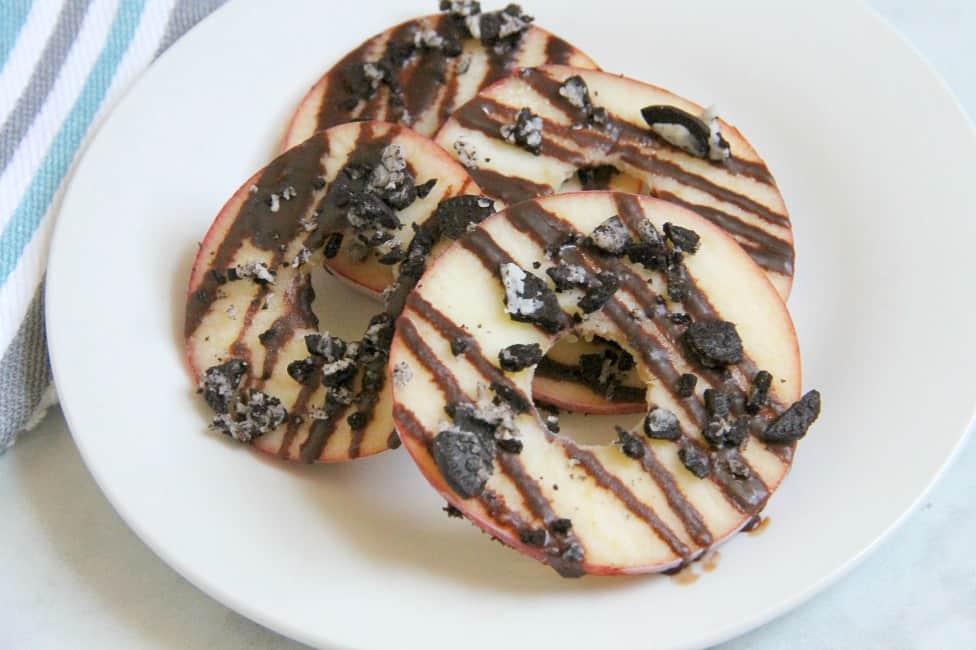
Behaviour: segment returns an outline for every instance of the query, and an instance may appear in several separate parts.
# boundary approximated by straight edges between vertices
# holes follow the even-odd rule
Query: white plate
[[[770,505],[771,527],[758,537],[740,536],[721,550],[720,569],[685,587],[663,577],[565,580],[493,542],[470,526],[443,516],[439,501],[401,451],[343,466],[307,467],[277,463],[204,432],[205,410],[194,396],[181,362],[183,294],[196,244],[224,200],[272,151],[289,111],[323,69],[362,38],[435,3],[419,2],[411,9],[375,1],[341,18],[319,1],[272,3],[240,0],[217,12],[169,51],[124,100],[95,139],[74,176],[59,219],[48,274],[48,332],[57,382],[70,427],[97,482],[127,522],[167,563],[221,602],[270,627],[311,644],[344,646],[519,647],[694,646],[716,642],[756,626],[803,600],[851,567],[897,523],[928,488],[957,448],[973,411],[976,305],[972,299],[972,243],[976,237],[976,141],[964,116],[942,83],[910,48],[868,10],[857,4],[594,2],[567,10],[556,0],[529,3],[539,21],[590,53],[607,68],[663,85],[702,102],[717,102],[766,157],[792,210],[798,245],[797,281],[791,303],[804,351],[806,385],[822,389],[825,413],[801,448],[793,473]]]

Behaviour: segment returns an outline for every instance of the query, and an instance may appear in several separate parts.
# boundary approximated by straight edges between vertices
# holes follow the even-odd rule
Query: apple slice
[[[477,2],[442,2],[445,12],[408,21],[370,38],[348,54],[322,76],[306,95],[292,118],[283,142],[284,149],[303,141],[316,131],[353,120],[374,119],[402,123],[424,135],[432,136],[455,108],[472,98],[482,88],[506,76],[515,68],[551,63],[562,63],[584,68],[597,67],[590,58],[565,41],[531,24],[533,19],[513,4],[500,11],[482,13]]]
[[[371,455],[400,444],[392,425],[391,381],[386,364],[396,307],[412,284],[399,283],[385,310],[373,317],[359,341],[343,341],[320,330],[319,319],[312,309],[311,274],[344,246],[340,238],[350,217],[359,225],[346,239],[362,239],[394,256],[403,241],[414,237],[404,222],[425,221],[445,199],[480,192],[461,166],[431,141],[398,124],[364,121],[327,129],[284,153],[245,182],[218,214],[197,253],[188,287],[185,323],[186,353],[191,374],[208,404],[217,412],[212,427],[263,451],[288,459],[331,462]],[[329,309],[347,309],[337,303]],[[330,314],[323,315],[327,329]]]
[[[508,204],[569,189],[619,189],[652,195],[691,209],[726,230],[766,272],[784,299],[789,295],[793,274],[794,252],[790,220],[785,203],[765,162],[737,129],[701,106],[656,86],[612,74],[557,65],[548,65],[514,74],[488,87],[456,111],[436,135],[437,142],[464,162],[487,195]]]
[[[761,511],[790,468],[796,443],[819,413],[819,394],[812,391],[799,400],[800,357],[791,319],[779,295],[759,266],[722,230],[690,210],[665,201],[629,194],[592,191],[558,195],[519,203],[493,215],[436,259],[408,298],[391,347],[390,365],[409,378],[394,385],[394,420],[403,443],[429,482],[471,521],[502,542],[568,575],[659,572],[688,563],[736,532]],[[535,365],[558,338],[569,335],[612,339],[637,360],[637,371],[645,382],[648,415],[636,431],[606,432],[613,444],[583,445],[550,432],[554,426],[529,399]],[[629,260],[624,252],[641,248],[640,263]]]
[[[658,87],[611,74],[549,64],[508,77],[488,87],[454,113],[435,138],[462,161],[488,196],[507,203],[577,189],[610,189],[653,195],[689,208],[727,230],[765,270],[783,298],[788,296],[792,281],[794,254],[789,216],[776,184],[761,157],[734,127],[711,116],[699,106]],[[605,395],[575,380],[581,350],[561,341],[551,353],[563,357],[571,372],[551,373],[548,365],[541,365],[534,389],[538,399],[586,413],[626,413],[642,411],[643,403],[606,399]]]

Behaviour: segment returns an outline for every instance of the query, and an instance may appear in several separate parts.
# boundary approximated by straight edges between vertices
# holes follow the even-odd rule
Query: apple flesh
[[[475,524],[507,545],[568,575],[660,572],[687,563],[739,530],[765,506],[791,466],[795,444],[766,444],[753,427],[742,444],[720,448],[704,438],[707,387],[742,397],[750,392],[756,368],[771,372],[770,401],[756,417],[772,421],[800,396],[800,357],[792,322],[780,296],[761,269],[725,232],[691,211],[661,200],[606,192],[583,192],[552,196],[512,206],[492,216],[434,261],[416,288],[399,320],[389,363],[410,369],[411,380],[394,387],[394,420],[404,445],[431,485]],[[648,405],[672,412],[681,430],[677,440],[648,437],[641,428],[621,434],[624,444],[581,445],[547,431],[544,415],[530,402],[523,413],[514,408],[508,425],[495,424],[494,439],[466,437],[459,404],[471,403],[490,410],[491,398],[508,405],[526,401],[531,389],[534,366],[512,372],[500,370],[499,352],[513,345],[538,345],[544,353],[559,336],[550,328],[514,320],[510,314],[514,298],[500,280],[498,261],[503,258],[541,279],[554,261],[544,239],[526,230],[554,224],[561,230],[588,235],[629,200],[660,232],[666,222],[693,230],[701,238],[699,251],[683,258],[693,291],[684,302],[668,299],[662,271],[651,271],[618,257],[617,275],[638,277],[642,282],[622,285],[603,308],[584,316],[572,329],[581,336],[596,335],[616,341],[638,361],[637,371],[646,385]],[[706,357],[696,356],[667,318],[641,316],[638,309],[660,290],[666,312],[692,314],[695,322],[732,322],[741,342],[742,360],[728,366],[728,380],[700,365]],[[693,373],[699,378],[692,397],[680,397],[673,384],[675,373]],[[555,293],[560,308],[567,314],[579,313],[579,290]],[[451,332],[465,332],[471,345],[459,356],[451,348]],[[602,262],[581,244],[573,254],[597,269]],[[471,461],[467,474],[453,465],[452,446]],[[704,479],[694,473],[695,455],[691,449],[710,470]],[[730,418],[741,414],[742,402],[732,401]],[[504,381],[510,388],[507,394],[487,387]]]

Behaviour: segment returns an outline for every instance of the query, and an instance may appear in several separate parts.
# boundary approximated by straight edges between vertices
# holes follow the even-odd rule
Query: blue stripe
[[[119,63],[126,51],[136,29],[146,0],[122,0],[113,21],[108,38],[76,102],[46,154],[24,197],[0,237],[0,286],[5,282],[15,267],[24,249],[31,239],[58,189],[91,122],[107,92]]]
[[[16,42],[19,33],[28,15],[32,4],[31,0],[3,0],[3,14],[0,18],[0,71],[4,66],[8,57]]]

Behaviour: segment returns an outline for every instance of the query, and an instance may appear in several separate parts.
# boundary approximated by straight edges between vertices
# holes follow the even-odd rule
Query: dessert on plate
[[[394,385],[394,421],[406,448],[429,481],[467,518],[504,543],[557,569],[562,575],[656,572],[689,562],[742,527],[763,508],[791,465],[795,445],[819,413],[819,394],[813,390],[800,398],[800,357],[791,319],[780,297],[761,269],[725,232],[692,211],[672,203],[625,193],[579,192],[522,202],[491,216],[432,263],[408,299],[392,342],[390,363],[410,379]],[[607,431],[607,445],[582,445],[553,432],[553,423],[531,402],[530,389],[534,367],[554,341],[568,331],[612,339],[632,355],[647,386],[645,419],[638,428]],[[642,261],[631,261],[625,252],[634,245],[647,249]]]
[[[185,356],[198,393],[213,412],[210,429],[286,460],[344,462],[404,445],[413,461],[450,507],[505,544],[569,576],[677,571],[755,520],[790,469],[796,446],[821,412],[816,390],[801,394],[800,352],[785,300],[793,279],[793,235],[785,203],[764,161],[738,130],[708,109],[655,86],[596,70],[591,58],[541,28],[516,4],[491,12],[470,0],[442,1],[440,14],[408,21],[370,38],[331,68],[307,94],[291,120],[282,153],[242,184],[217,215],[197,253],[186,294]],[[344,298],[314,295],[312,274],[330,272],[377,300],[374,314],[353,339],[330,332],[330,320],[350,309]],[[606,425],[599,443],[578,442],[560,428],[559,409],[584,413],[643,414],[637,425]]]

